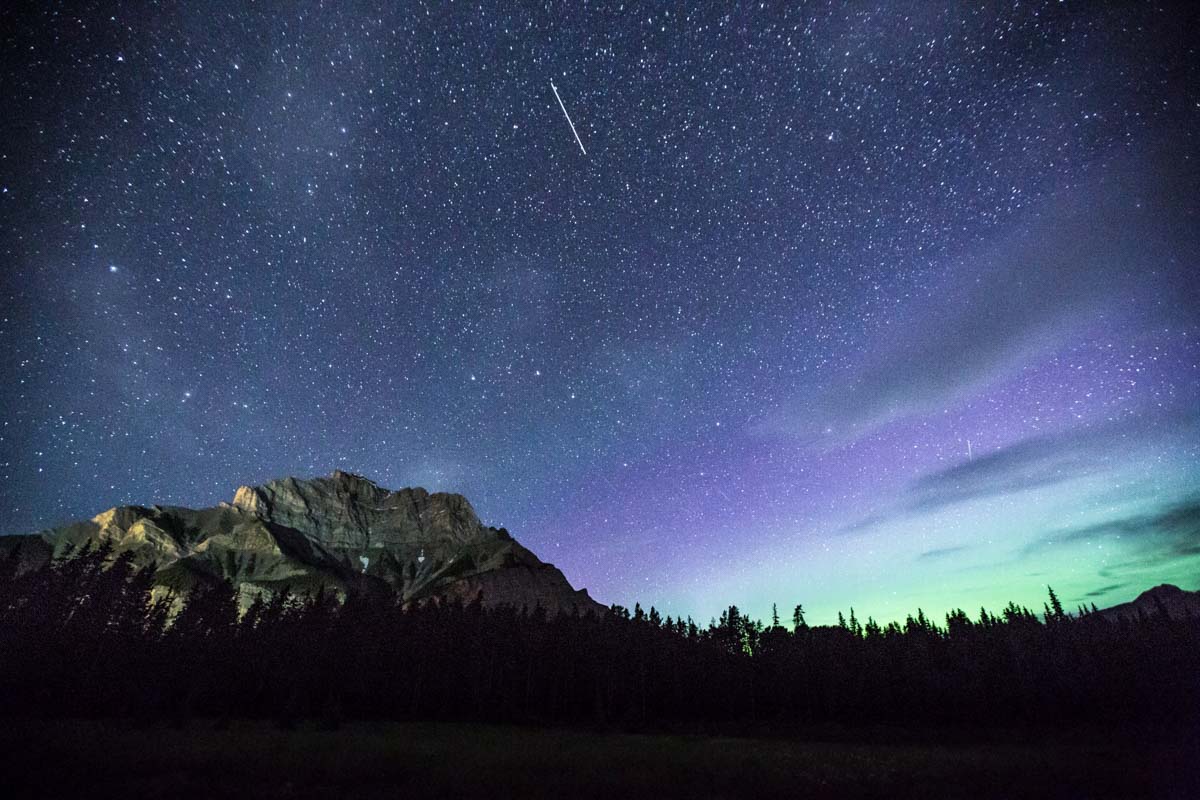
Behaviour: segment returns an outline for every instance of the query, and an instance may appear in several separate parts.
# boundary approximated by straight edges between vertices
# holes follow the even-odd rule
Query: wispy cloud
[[[926,474],[914,480],[900,493],[891,506],[864,516],[840,528],[839,533],[854,534],[900,519],[937,512],[952,505],[1022,492],[1068,482],[1111,468],[1118,458],[1125,458],[1164,436],[1180,436],[1192,431],[1200,437],[1200,415],[1184,411],[1160,412],[1146,413],[1021,439],[1001,449]]]
[[[921,553],[916,557],[919,559],[936,559],[961,553],[969,549],[965,544],[960,546],[954,546],[931,549]]]
[[[1091,591],[1086,592],[1082,597],[1091,598],[1097,598],[1105,596],[1122,588],[1129,584],[1125,582],[1120,583],[1110,584]]]
[[[804,437],[826,428],[861,432],[909,415],[942,409],[1007,376],[1030,359],[1059,348],[1103,316],[1134,315],[1134,324],[1150,328],[1172,320],[1194,321],[1195,308],[1200,306],[1200,279],[1194,267],[1200,256],[1200,205],[1192,183],[1196,170],[1179,158],[1148,156],[1107,171],[1092,184],[1068,188],[1026,211],[1006,232],[982,251],[962,254],[946,280],[921,304],[911,307],[847,379],[831,384],[824,393],[786,407],[773,426]]]
[[[1127,457],[1131,451],[1160,435],[1178,435],[1181,426],[1196,426],[1196,415],[1179,412],[1131,415],[1113,420],[1076,427],[1019,440],[1003,448],[922,476],[910,485],[902,501],[904,510],[910,513],[935,511],[952,504],[1044,487],[1076,479],[1108,468],[1115,456]]]
[[[1072,482],[1121,468],[1132,457],[1152,452],[1163,442],[1193,436],[1200,440],[1200,416],[1193,411],[1156,411],[1018,440],[1005,448],[920,476],[900,491],[890,503],[839,529],[838,534],[861,535],[896,523],[901,531],[934,519],[934,515],[955,506]],[[1085,542],[1099,543],[1120,560],[1110,560],[1099,576],[1114,584],[1138,570],[1157,570],[1162,563],[1200,554],[1200,495],[1163,497],[1161,489],[1149,494],[1137,487],[1128,487],[1103,497],[1080,497],[1077,509],[1125,508],[1120,512],[1071,527],[1061,528],[1061,517],[1029,522],[1024,538],[1011,543],[1008,557],[1018,562],[1033,563],[1048,555]],[[958,563],[959,558],[976,547],[978,530],[962,529],[956,542],[953,538],[914,556],[919,563]]]
[[[1026,546],[1023,555],[1030,556],[1061,546],[1114,538],[1133,539],[1139,553],[1138,560],[1153,559],[1169,559],[1200,553],[1200,493],[1180,499],[1176,499],[1142,512],[1084,525],[1059,530]]]

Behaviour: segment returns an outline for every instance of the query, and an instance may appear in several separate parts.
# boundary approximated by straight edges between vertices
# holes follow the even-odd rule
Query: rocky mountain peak
[[[1152,600],[1156,597],[1163,599],[1170,597],[1178,597],[1186,594],[1181,588],[1172,584],[1161,584],[1143,592],[1137,597],[1135,601],[1146,600]]]
[[[460,494],[430,493],[423,488],[406,488],[394,491],[383,488],[364,477],[336,470],[331,476],[311,479],[284,478],[253,487],[243,486],[237,490],[232,505],[270,522],[296,529],[327,548],[357,551],[380,547],[390,548],[448,543],[463,545],[489,536],[469,502]]]
[[[387,584],[405,602],[456,598],[468,603],[481,595],[488,605],[542,606],[549,611],[604,611],[584,590],[575,590],[555,566],[543,562],[502,530],[485,526],[464,496],[450,493],[431,493],[423,488],[385,489],[365,477],[337,470],[328,476],[308,479],[289,477],[238,488],[231,503],[208,509],[129,506],[114,508],[88,520],[32,535],[0,537],[0,556],[17,551],[30,567],[73,549],[104,544],[115,554],[131,553],[135,564],[156,570],[156,584],[165,591],[182,592],[199,582],[227,580],[236,586],[243,606],[256,597],[282,591],[305,594],[322,587],[343,596],[352,590]]]

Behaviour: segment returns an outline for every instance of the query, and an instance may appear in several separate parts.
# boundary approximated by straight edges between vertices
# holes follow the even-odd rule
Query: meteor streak
[[[550,84],[556,98],[571,129],[582,152],[586,156],[586,150],[583,145],[581,140],[560,96],[552,80]]]

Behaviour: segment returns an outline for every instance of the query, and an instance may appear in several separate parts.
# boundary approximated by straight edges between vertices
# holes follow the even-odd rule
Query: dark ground
[[[1200,741],[1194,732],[1126,731],[1117,736],[1094,730],[1050,737],[1016,732],[922,734],[885,729],[812,731],[784,738],[625,734],[471,724],[355,723],[326,731],[306,724],[287,731],[268,723],[237,722],[224,726],[197,721],[182,729],[117,722],[4,720],[0,732],[0,784],[6,797],[236,797],[240,798],[397,797],[731,798],[738,797],[1200,797]]]

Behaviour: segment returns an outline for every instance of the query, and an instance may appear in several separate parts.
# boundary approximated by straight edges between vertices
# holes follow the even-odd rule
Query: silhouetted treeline
[[[99,549],[18,576],[15,558],[0,566],[0,709],[9,714],[131,717],[184,720],[194,716],[275,718],[280,721],[394,718],[636,723],[813,722],[1016,723],[1200,720],[1200,620],[1156,613],[1114,623],[1095,613],[1066,614],[1052,593],[1043,615],[1012,605],[999,614],[953,612],[939,625],[920,612],[902,624],[861,623],[853,613],[836,627],[808,627],[798,606],[786,626],[749,620],[733,607],[707,626],[614,606],[605,616],[558,616],[471,604],[434,604],[403,608],[392,594],[351,595],[343,604],[327,594],[257,602],[240,616],[232,587],[219,582],[201,583],[173,616],[170,597],[151,600],[152,575]]]

